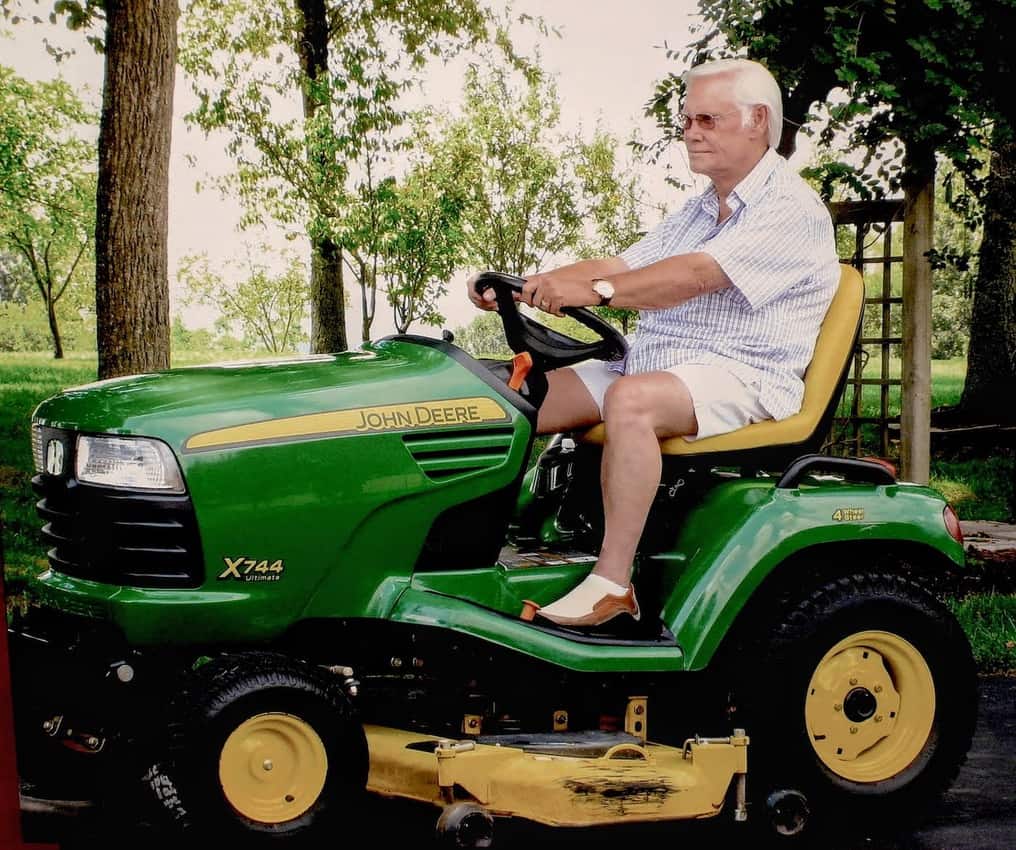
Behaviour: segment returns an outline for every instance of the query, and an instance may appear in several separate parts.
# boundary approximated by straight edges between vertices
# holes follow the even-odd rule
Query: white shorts
[[[692,399],[698,426],[697,434],[684,436],[685,440],[692,441],[733,431],[748,424],[772,418],[759,402],[759,388],[747,385],[723,366],[700,364],[680,364],[664,371],[677,376],[686,386]],[[603,416],[604,398],[608,387],[622,375],[607,368],[607,362],[598,360],[588,360],[571,367],[583,382]]]

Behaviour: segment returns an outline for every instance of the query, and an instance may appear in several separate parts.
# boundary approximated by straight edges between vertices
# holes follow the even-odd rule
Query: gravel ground
[[[953,787],[945,796],[936,812],[915,832],[889,838],[856,840],[836,845],[824,839],[815,850],[847,850],[1012,850],[1016,843],[1016,677],[994,676],[982,677],[979,720],[971,752]],[[638,844],[642,850],[672,850],[676,845],[707,846],[717,843],[755,848],[759,845],[743,826],[731,824],[724,815],[718,820],[676,825],[592,830],[556,830],[523,823],[497,824],[497,850],[529,850],[564,846],[603,847]],[[160,835],[138,820],[138,814],[128,810],[101,818],[81,811],[76,815],[56,816],[39,812],[27,812],[22,816],[26,841],[58,843],[62,846],[94,850],[119,846],[158,846]],[[382,844],[428,845],[436,818],[436,810],[376,800],[365,809],[363,825],[354,831]]]

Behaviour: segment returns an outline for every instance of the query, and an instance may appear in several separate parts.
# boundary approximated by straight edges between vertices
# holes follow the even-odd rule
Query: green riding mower
[[[792,838],[824,825],[874,831],[921,814],[953,780],[971,743],[977,687],[968,642],[947,609],[926,588],[929,577],[964,564],[957,516],[935,490],[898,480],[884,462],[819,455],[845,378],[864,306],[861,277],[847,267],[821,329],[800,414],[699,441],[662,441],[664,472],[634,566],[642,619],[597,630],[566,629],[530,615],[580,582],[595,562],[604,524],[598,475],[603,429],[554,436],[532,462],[537,411],[547,389],[546,372],[586,359],[623,357],[625,339],[589,310],[570,311],[599,337],[589,343],[556,333],[519,312],[513,296],[521,280],[489,272],[477,284],[495,290],[513,361],[478,361],[445,339],[400,334],[350,352],[280,361],[188,368],[101,382],[65,391],[39,405],[32,422],[38,504],[50,566],[25,588],[30,605],[10,626],[21,773],[38,795],[85,798],[133,781],[170,825],[199,836],[322,841],[356,817],[367,794],[434,805],[439,837],[458,847],[489,846],[499,817],[564,828],[724,817]]]

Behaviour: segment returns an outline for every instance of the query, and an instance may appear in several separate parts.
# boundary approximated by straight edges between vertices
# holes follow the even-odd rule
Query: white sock
[[[628,592],[628,585],[620,585],[591,572],[582,582],[563,597],[547,606],[543,606],[540,610],[555,616],[568,617],[579,617],[590,612],[594,604],[606,594],[614,596],[622,596]]]

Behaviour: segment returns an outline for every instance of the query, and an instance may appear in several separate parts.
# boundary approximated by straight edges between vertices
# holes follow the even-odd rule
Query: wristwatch
[[[596,278],[592,280],[592,289],[600,298],[600,303],[596,306],[601,306],[605,307],[609,305],[615,293],[615,289],[613,284],[609,280],[601,278]]]

